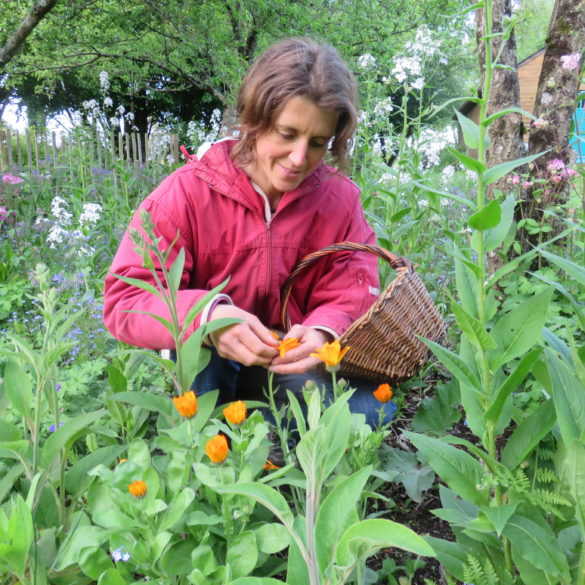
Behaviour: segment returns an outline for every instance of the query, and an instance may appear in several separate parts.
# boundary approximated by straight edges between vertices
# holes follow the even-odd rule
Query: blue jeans
[[[198,395],[214,390],[219,389],[218,404],[230,403],[236,400],[266,400],[263,390],[268,389],[268,370],[259,366],[248,367],[231,360],[220,357],[215,349],[211,347],[211,358],[207,367],[197,375],[192,387]],[[382,424],[387,424],[392,420],[397,408],[392,401],[382,404],[373,396],[373,391],[378,387],[378,383],[356,378],[346,378],[350,387],[356,389],[348,402],[351,412],[365,414],[366,423],[374,428],[378,426],[380,419],[380,408],[384,408]],[[325,387],[325,401],[332,402],[333,392],[331,374],[319,368],[303,374],[275,374],[273,381],[276,405],[279,409],[287,400],[286,389],[298,396],[300,405],[305,405],[300,391],[308,380],[313,380],[319,388]]]

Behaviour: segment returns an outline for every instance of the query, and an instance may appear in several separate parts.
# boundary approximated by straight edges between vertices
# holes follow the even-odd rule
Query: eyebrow
[[[298,132],[298,129],[292,126],[286,125],[280,125],[278,124],[274,126],[278,130],[290,131],[294,132]],[[334,134],[330,136],[328,135],[321,135],[311,136],[311,138],[316,139],[331,140],[329,139],[333,138]]]

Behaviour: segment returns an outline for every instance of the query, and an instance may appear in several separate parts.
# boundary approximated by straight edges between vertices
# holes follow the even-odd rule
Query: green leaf
[[[487,420],[495,423],[499,418],[506,400],[512,392],[517,391],[525,378],[542,352],[542,348],[537,348],[522,357],[519,363],[517,364],[512,373],[507,375],[504,381],[494,394],[488,409],[485,414]]]
[[[471,216],[468,220],[468,226],[479,231],[484,231],[495,227],[500,223],[502,212],[499,202],[496,200],[492,200],[486,205]]]
[[[97,585],[127,585],[127,582],[121,574],[117,568],[111,568],[101,574],[101,575],[97,582]]]
[[[113,276],[121,280],[126,283],[151,293],[161,300],[163,298],[159,290],[154,286],[147,282],[143,280],[124,276],[113,273],[109,273]]]
[[[575,515],[580,525],[582,534],[585,534],[585,464],[585,445],[577,441],[574,441],[567,446],[566,453],[561,465],[563,473],[563,478],[566,483],[575,502]]]
[[[111,559],[103,549],[99,548],[93,548],[89,547],[82,550],[79,562],[79,565],[84,574],[92,579],[97,581],[104,572],[115,568]]]
[[[242,577],[230,582],[229,585],[282,585],[282,581],[267,577]]]
[[[445,443],[441,440],[407,431],[404,433],[420,452],[424,458],[441,478],[461,497],[479,506],[488,504],[489,496],[486,488],[477,489],[484,481],[484,471],[480,463],[464,451]]]
[[[290,531],[293,524],[294,518],[286,500],[279,492],[272,488],[262,484],[256,483],[239,483],[223,486],[217,486],[213,489],[222,494],[235,494],[249,497],[261,504],[277,516],[284,525]]]
[[[508,521],[502,533],[510,540],[513,547],[519,555],[539,569],[553,575],[560,575],[568,572],[569,568],[566,557],[560,549],[558,543],[552,530],[534,522],[529,519],[518,514],[514,514]]]
[[[231,542],[226,555],[226,561],[231,568],[233,576],[237,578],[249,575],[255,567],[258,560],[258,550],[254,533],[250,531],[246,531],[237,535]]]
[[[518,113],[525,117],[535,120],[535,116],[531,113],[517,107],[510,107],[499,111],[486,118],[481,124],[487,127],[497,119],[506,115],[510,113]]]
[[[468,385],[478,393],[481,389],[481,385],[479,380],[475,374],[467,364],[456,354],[452,351],[436,343],[426,339],[421,338],[421,341],[430,348],[433,353],[454,376]]]
[[[542,293],[522,302],[516,307],[498,319],[491,332],[492,337],[497,341],[498,347],[490,357],[492,366],[495,369],[518,357],[531,349],[541,336],[541,332],[547,315],[547,309],[553,293],[553,289],[548,289]]]
[[[87,473],[99,465],[109,466],[126,448],[124,445],[109,445],[98,449],[83,457],[67,470],[65,476],[65,485],[67,489],[71,494],[78,495],[84,490],[91,479]]]
[[[191,488],[187,487],[176,496],[172,500],[161,519],[158,528],[159,531],[169,530],[171,528],[184,516],[186,511],[195,498],[195,494]]]
[[[463,166],[479,175],[485,172],[487,168],[484,164],[477,160],[452,148],[446,148],[452,155],[456,157]]]
[[[501,205],[501,218],[497,226],[494,227],[485,231],[483,235],[484,239],[484,252],[488,253],[494,250],[503,244],[506,239],[511,232],[514,222],[514,212],[516,201],[513,194],[509,194]]]
[[[503,177],[513,170],[521,166],[526,165],[543,155],[549,151],[545,151],[537,154],[510,161],[504,162],[487,169],[484,173],[484,184],[487,186]]]
[[[18,479],[24,472],[24,467],[21,463],[17,463],[10,466],[0,481],[0,504],[3,502],[7,495],[11,492],[13,487],[15,483]]]
[[[439,435],[444,435],[454,424],[460,420],[461,414],[458,409],[459,401],[459,388],[456,380],[452,380],[443,386],[438,386],[434,396],[425,399],[420,403],[416,412],[411,422],[411,429],[416,432],[421,433]]]
[[[469,118],[457,110],[455,108],[455,113],[458,119],[462,131],[465,144],[469,149],[477,150],[479,148],[480,140],[480,127]]]
[[[444,191],[437,190],[437,189],[430,186],[420,180],[412,180],[411,183],[422,190],[431,193],[438,195],[442,197],[450,199],[468,208],[475,209],[476,205],[475,201]]]
[[[71,443],[79,436],[88,432],[91,424],[100,418],[106,413],[106,409],[100,409],[100,410],[84,414],[72,419],[68,420],[66,424],[56,430],[47,440],[42,450],[42,458],[45,466],[49,467],[62,448]]]
[[[435,551],[440,564],[446,568],[449,574],[462,581],[464,580],[464,568],[467,563],[467,556],[464,547],[458,543],[426,535],[423,537]]]
[[[14,361],[9,359],[7,361],[4,373],[4,387],[9,400],[15,410],[22,416],[29,419],[31,415],[31,405],[33,398],[32,386],[30,378],[27,372],[23,369]]]
[[[367,558],[382,548],[397,547],[417,555],[435,557],[435,553],[431,546],[412,530],[400,524],[384,519],[371,519],[361,521],[352,525],[344,532],[339,541],[336,553],[336,563],[342,567],[350,567],[355,565],[361,560]]]
[[[181,247],[178,254],[170,268],[168,275],[169,282],[167,283],[168,289],[174,291],[178,291],[180,284],[184,266],[185,260],[185,251],[184,247]]]
[[[454,244],[455,271],[456,283],[458,295],[463,309],[469,314],[477,318],[477,295],[478,279],[472,270],[467,266],[466,261],[461,251]]]
[[[552,382],[552,394],[561,435],[566,445],[570,445],[574,440],[585,441],[585,389],[573,372],[555,355],[551,351],[546,350],[546,359]]]
[[[496,348],[496,343],[483,326],[480,321],[468,313],[457,303],[453,302],[451,307],[457,322],[460,328],[474,346],[484,352],[492,348]]]
[[[172,399],[155,395],[148,392],[132,391],[118,392],[109,398],[114,401],[135,405],[150,411],[160,413],[168,416],[172,416],[173,410]]]
[[[502,453],[502,461],[508,468],[514,469],[523,462],[530,453],[538,444],[552,429],[556,421],[556,418],[553,401],[548,400],[543,403],[523,421],[519,424],[510,437]]]
[[[498,536],[501,536],[503,530],[511,516],[514,514],[520,502],[514,502],[516,503],[506,504],[498,506],[488,507],[481,507],[480,510],[491,523]]]
[[[541,255],[564,271],[576,281],[581,287],[585,287],[585,269],[584,267],[569,260],[541,249]]]
[[[339,537],[351,524],[357,520],[356,513],[356,506],[360,499],[361,494],[372,470],[371,466],[366,466],[365,468],[346,478],[335,486],[319,506],[315,527],[315,538],[316,554],[319,570],[323,575],[335,557],[335,551]]]
[[[254,529],[257,546],[259,551],[268,554],[273,554],[279,552],[285,548],[290,544],[290,535],[287,530],[282,524],[265,522],[258,528]]]

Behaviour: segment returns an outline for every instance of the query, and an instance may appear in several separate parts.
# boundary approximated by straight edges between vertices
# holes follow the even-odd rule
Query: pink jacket
[[[162,246],[167,248],[179,232],[174,249],[175,255],[181,247],[185,249],[185,264],[178,295],[178,311],[181,320],[202,296],[229,277],[229,282],[222,292],[230,296],[235,305],[256,315],[269,328],[280,329],[280,289],[294,267],[302,257],[327,245],[346,240],[358,242],[375,243],[375,234],[365,220],[357,186],[342,174],[321,163],[296,190],[284,194],[275,214],[271,217],[265,199],[254,188],[246,174],[232,163],[229,153],[234,141],[222,141],[212,146],[198,161],[190,162],[169,175],[140,205],[150,213]],[[340,335],[375,302],[378,284],[377,257],[366,253],[347,252],[328,256],[308,268],[296,278],[288,308],[292,323],[328,328]],[[111,273],[154,282],[135,250],[126,231],[105,281],[104,322],[110,332],[121,341],[150,349],[172,348],[170,333],[156,319],[145,315],[126,311],[146,311],[168,318],[168,313],[163,303],[153,295],[116,278]],[[139,211],[131,221],[130,227],[139,228]],[[198,317],[192,325],[192,330],[199,326]]]

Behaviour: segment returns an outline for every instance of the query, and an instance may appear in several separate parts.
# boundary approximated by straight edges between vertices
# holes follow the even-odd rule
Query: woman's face
[[[260,186],[269,198],[278,198],[282,193],[294,190],[303,181],[325,156],[329,142],[333,138],[338,119],[338,114],[320,108],[306,97],[296,96],[289,99],[275,122],[274,127],[258,136],[255,146],[255,159],[245,170],[254,182]]]

